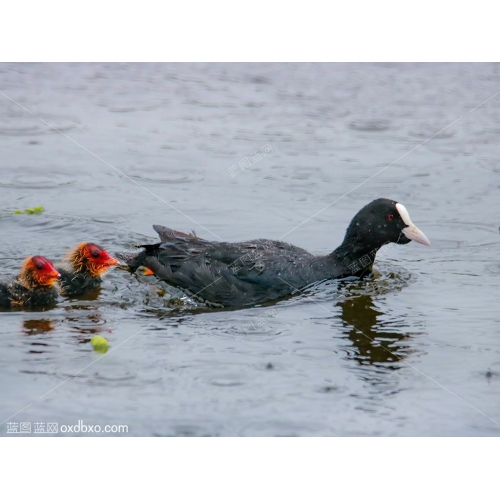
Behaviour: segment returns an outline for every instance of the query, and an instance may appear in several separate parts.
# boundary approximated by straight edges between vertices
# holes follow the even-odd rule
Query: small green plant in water
[[[108,351],[109,347],[109,343],[107,339],[101,336],[97,335],[93,337],[92,336],[91,343],[95,351],[102,353],[106,353]]]
[[[12,213],[15,214],[31,214],[29,215],[40,213],[44,211],[45,210],[43,206],[36,206],[38,207],[28,208],[24,210],[16,210]]]

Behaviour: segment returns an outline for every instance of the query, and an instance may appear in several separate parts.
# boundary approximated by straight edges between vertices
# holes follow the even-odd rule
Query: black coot
[[[377,199],[368,204],[355,215],[348,227],[343,243],[329,255],[315,256],[305,250],[284,242],[261,239],[238,243],[216,242],[206,240],[162,226],[153,226],[159,235],[162,243],[143,246],[144,250],[137,255],[121,256],[134,271],[140,266],[148,267],[157,277],[194,295],[212,305],[227,306],[248,306],[283,297],[321,280],[351,276],[362,276],[370,272],[377,252],[386,243],[408,244],[411,240],[430,246],[429,240],[411,221],[407,209],[401,204],[388,199]]]

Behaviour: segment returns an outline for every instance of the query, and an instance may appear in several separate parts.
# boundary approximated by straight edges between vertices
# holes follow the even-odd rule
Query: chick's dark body
[[[5,283],[0,283],[0,307],[5,308],[9,308],[15,306],[31,307],[48,306],[55,304],[59,293],[55,287],[38,287],[28,288],[18,281],[13,280]]]
[[[94,290],[101,286],[102,280],[100,277],[84,271],[78,272],[61,268],[57,268],[61,275],[59,279],[59,284],[61,292],[61,295],[68,297],[73,297],[81,295]]]

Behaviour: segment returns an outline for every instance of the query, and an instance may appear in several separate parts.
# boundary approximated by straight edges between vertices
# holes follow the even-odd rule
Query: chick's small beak
[[[48,272],[46,276],[46,283],[53,286],[56,281],[60,278],[61,274],[54,268]]]
[[[145,276],[150,276],[155,274],[154,271],[149,268],[145,267],[141,269],[141,273]]]
[[[111,257],[107,260],[107,264],[110,266],[114,266],[119,264],[119,261],[116,259],[112,257]]]
[[[119,262],[118,260],[114,258],[105,251],[102,252],[101,257],[103,264],[107,266],[108,267],[114,266],[119,264]]]
[[[417,228],[413,223],[410,226],[403,229],[402,231],[405,236],[409,239],[430,247],[430,242],[423,232]]]
[[[48,278],[49,278],[52,280],[57,280],[61,275],[59,271],[56,271],[58,270],[54,268],[48,273],[47,274]]]

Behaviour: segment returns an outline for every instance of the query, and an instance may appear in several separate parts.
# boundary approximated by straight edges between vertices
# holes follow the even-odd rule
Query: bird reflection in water
[[[55,327],[55,323],[53,320],[41,319],[32,319],[28,320],[23,320],[23,332],[28,335],[40,334],[52,331]]]
[[[53,331],[55,327],[55,323],[53,320],[43,319],[32,319],[23,321],[23,332],[27,335],[33,335],[44,334]],[[42,354],[46,354],[47,350],[50,346],[49,342],[45,340],[33,338],[29,343],[29,347],[28,353],[37,355]]]
[[[361,365],[381,365],[389,369],[401,369],[401,363],[409,354],[409,346],[402,344],[402,340],[410,337],[409,335],[401,332],[401,325],[398,321],[397,326],[388,319],[383,319],[386,315],[378,310],[375,306],[371,295],[365,294],[350,297],[336,303],[341,309],[340,317],[343,321],[348,333],[349,338],[355,348],[348,351],[349,358],[353,358]]]

